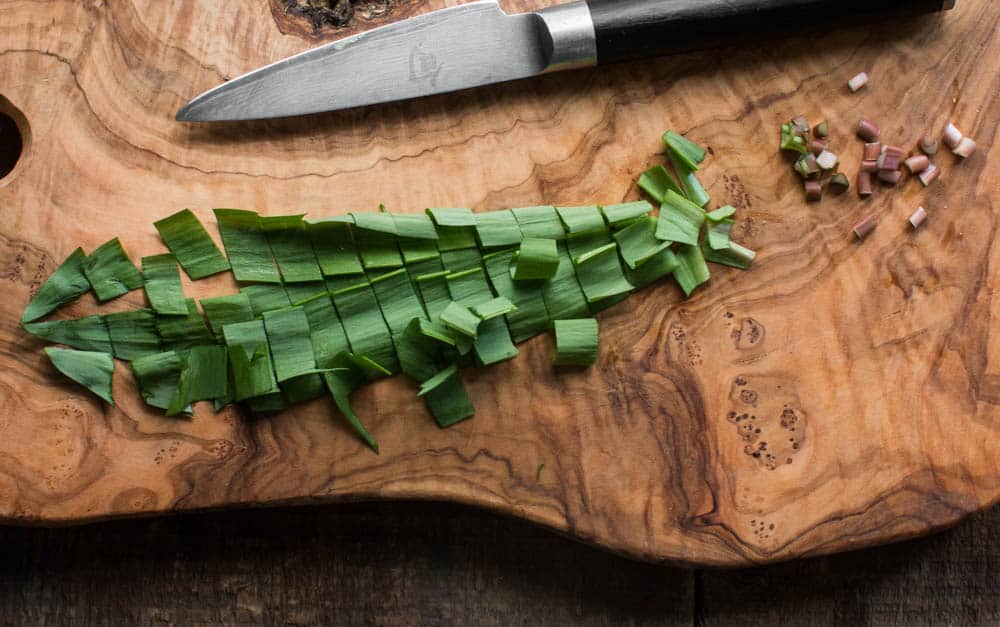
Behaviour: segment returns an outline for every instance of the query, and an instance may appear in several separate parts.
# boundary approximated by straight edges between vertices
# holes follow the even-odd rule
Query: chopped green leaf
[[[491,287],[481,266],[460,272],[449,274],[445,277],[450,295],[452,300],[464,306],[469,307],[490,300],[494,295]]]
[[[29,323],[23,324],[24,328],[34,336],[52,343],[61,344],[80,350],[109,353],[113,352],[107,326],[102,316],[95,315],[82,318]]]
[[[257,212],[235,209],[215,209],[214,211],[225,249],[236,281],[247,282],[280,283],[280,276],[273,260],[266,236],[261,227]]]
[[[560,242],[557,252],[560,262],[556,274],[542,286],[542,299],[550,320],[568,318],[575,318],[588,313],[588,302],[577,278],[575,267],[565,242]]]
[[[625,278],[618,259],[617,246],[614,242],[588,252],[575,259],[577,277],[588,301],[592,303],[608,298],[630,292],[634,288]]]
[[[547,280],[555,276],[559,266],[559,257],[557,243],[555,239],[525,238],[521,244],[512,275],[515,281],[532,280]]]
[[[476,218],[474,213],[468,208],[427,208],[426,213],[431,216],[436,225],[440,226],[457,227],[476,227]]]
[[[307,317],[316,364],[320,368],[329,368],[333,358],[340,353],[348,351],[350,347],[347,337],[329,294],[323,284],[302,284],[295,286],[289,286],[287,290],[294,305],[301,305]]]
[[[476,232],[482,248],[497,248],[517,245],[521,242],[522,234],[514,215],[510,210],[501,210],[476,214]]]
[[[432,320],[436,320],[439,315],[447,306],[451,302],[451,298],[445,277],[450,273],[446,270],[416,276],[416,285],[424,304],[427,314]]]
[[[448,327],[457,331],[473,339],[477,338],[477,332],[481,319],[471,311],[467,307],[456,302],[451,302],[439,316],[441,322]]]
[[[139,388],[145,402],[150,406],[166,410],[170,408],[179,384],[184,362],[174,350],[160,353],[146,355],[132,361],[131,366]]]
[[[228,324],[250,321],[255,317],[248,294],[240,293],[216,297],[201,299],[200,304],[214,334],[220,342],[223,338],[223,327]]]
[[[659,214],[655,235],[658,239],[670,242],[675,242],[697,246],[701,227],[705,220],[705,215],[700,207],[677,194],[673,192],[668,192]]]
[[[726,205],[710,212],[706,213],[706,218],[711,222],[721,222],[735,215],[736,209],[730,205]]]
[[[172,253],[143,257],[141,263],[146,293],[152,307],[158,314],[167,315],[187,315],[187,310],[176,259]]]
[[[472,311],[483,320],[488,320],[517,310],[517,307],[507,298],[503,296],[499,296],[487,301],[479,304],[472,307]]]
[[[395,234],[402,238],[416,239],[437,240],[439,237],[435,228],[433,220],[425,213],[421,214],[390,214],[394,222],[395,228]]]
[[[104,302],[122,295],[143,285],[143,279],[139,271],[129,259],[119,239],[115,238],[103,244],[91,253],[83,263],[82,268],[84,274],[92,286],[99,301]]]
[[[246,296],[249,300],[254,316],[259,318],[264,312],[290,306],[291,302],[284,287],[279,284],[257,284],[246,286],[240,289],[240,293]]]
[[[57,369],[67,377],[80,384],[113,406],[115,404],[112,395],[112,382],[114,367],[114,362],[111,354],[102,352],[82,351],[52,347],[45,347],[45,352]]]
[[[614,237],[618,244],[621,255],[627,266],[633,270],[670,246],[670,242],[662,241],[656,237],[658,219],[651,216],[647,216],[614,234]]]
[[[283,309],[270,311],[263,313],[263,320],[277,380],[280,383],[316,370],[315,358],[310,338],[310,329],[304,309],[300,307],[290,307]]]
[[[400,254],[396,235],[397,229],[396,224],[391,214],[385,213],[356,213],[351,214],[355,221],[355,240],[359,250],[363,265],[367,269],[397,268],[403,265],[403,260]]]
[[[194,346],[210,344],[215,342],[214,336],[205,323],[194,299],[186,299],[188,311],[187,316],[168,316],[156,315],[156,327],[162,341],[163,348],[169,350],[184,351]]]
[[[481,364],[486,366],[512,359],[518,355],[518,350],[512,341],[508,325],[501,316],[488,319],[484,319],[479,327],[478,334],[473,346],[476,356]]]
[[[730,240],[725,248],[721,249],[714,249],[706,242],[703,243],[701,250],[706,260],[715,263],[729,266],[744,270],[748,269],[752,264],[756,256],[755,252],[736,243]]]
[[[533,283],[514,283],[509,271],[513,252],[509,250],[486,256],[482,259],[487,268],[491,283],[498,294],[507,297],[518,309],[506,315],[511,334],[515,342],[521,342],[545,330],[549,323],[549,317],[543,300],[541,287]]]
[[[554,321],[554,325],[556,345],[556,353],[553,359],[553,364],[560,366],[589,366],[596,362],[598,350],[598,324],[596,319],[591,318],[583,319],[561,320]]]
[[[566,235],[563,225],[554,206],[534,206],[530,207],[516,208],[511,210],[521,231],[523,238],[537,238],[559,240],[564,240]]]
[[[437,362],[441,355],[443,346],[447,344],[453,344],[449,335],[445,335],[449,341],[441,341],[442,334],[435,329],[431,323],[420,319],[414,319],[403,332],[395,336],[395,344],[401,367],[402,372],[419,383],[424,382],[435,374],[438,369]]]
[[[405,263],[410,264],[440,256],[437,243],[439,237],[432,220],[425,212],[424,214],[393,214],[394,219],[398,233],[398,243]]]
[[[187,208],[154,223],[154,225],[167,247],[171,251],[190,278],[196,280],[228,270],[231,266],[209,235],[207,231],[195,214]]]
[[[306,231],[312,244],[314,253],[324,276],[340,276],[361,273],[363,268],[353,241],[347,217],[339,219],[331,219],[312,221],[306,221]]]
[[[474,415],[474,409],[459,375],[457,365],[453,364],[438,373],[422,385],[418,395],[423,396],[432,415],[440,427],[447,427]]]
[[[401,268],[371,279],[371,284],[386,323],[390,331],[394,334],[403,332],[413,318],[427,318],[423,306],[410,279],[407,269]]]
[[[620,229],[625,227],[648,216],[654,208],[647,202],[643,200],[619,204],[602,206],[601,210],[606,220],[611,227],[615,229]]]
[[[597,205],[590,206],[568,207],[557,207],[556,209],[568,235],[571,239],[580,236],[608,230],[603,214]]]
[[[227,324],[223,328],[234,384],[234,398],[238,401],[252,398],[269,396],[279,394],[278,388],[267,343],[267,337],[263,320],[253,320],[246,322]]]
[[[453,273],[456,273],[480,268],[482,263],[482,255],[477,247],[464,249],[447,251],[441,253],[441,261],[443,268]]]
[[[83,272],[83,265],[87,257],[82,248],[77,248],[55,271],[46,281],[29,303],[22,315],[21,321],[26,323],[35,321],[45,316],[64,304],[74,300],[91,289],[90,283]]]
[[[186,378],[185,392],[179,403],[186,407],[192,402],[204,400],[228,399],[229,393],[228,361],[226,348],[218,345],[195,346],[187,352],[185,358],[185,369],[182,377]]]
[[[125,360],[133,360],[146,355],[159,353],[162,351],[159,334],[156,329],[155,316],[151,310],[147,309],[134,310],[103,315],[108,330],[115,357]]]
[[[679,194],[683,193],[681,188],[671,174],[661,165],[656,165],[643,173],[638,180],[638,186],[649,194],[657,202],[662,203],[665,195],[667,191],[674,191]]]
[[[378,443],[367,430],[353,410],[350,404],[350,394],[364,383],[370,376],[360,368],[355,360],[347,353],[340,353],[331,364],[336,370],[324,373],[322,376],[331,395],[337,407],[362,439],[377,454],[379,450]]]
[[[699,164],[705,159],[706,153],[705,149],[699,145],[672,131],[666,131],[662,138],[664,142],[667,146],[672,156],[674,156],[687,166],[690,170],[694,171],[698,170]]]
[[[671,150],[670,157],[674,169],[678,176],[686,198],[700,207],[704,207],[710,200],[709,196],[695,174],[694,170],[689,168],[686,163],[679,160],[675,154]]]
[[[676,256],[678,265],[673,274],[678,283],[688,297],[700,285],[709,280],[710,274],[699,246],[685,245],[678,245]]]
[[[323,275],[309,239],[301,215],[260,217],[260,225],[266,236],[283,281],[289,283],[320,281]]]
[[[730,233],[733,226],[733,219],[722,220],[724,221],[713,222],[709,222],[707,232],[706,242],[712,250],[721,250],[729,248],[730,238]]]
[[[634,269],[630,269],[626,271],[626,276],[628,281],[637,288],[643,288],[659,279],[672,273],[678,267],[678,262],[673,251],[668,248],[649,259]]]
[[[392,372],[397,372],[399,367],[392,341],[392,335],[380,311],[375,293],[369,283],[365,282],[333,293],[333,299],[351,347],[353,353],[367,356]]]

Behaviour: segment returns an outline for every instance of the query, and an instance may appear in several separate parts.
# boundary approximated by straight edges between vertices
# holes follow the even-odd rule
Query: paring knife
[[[198,96],[176,113],[179,121],[214,121],[260,119],[308,114],[418,97],[529,77],[549,72],[642,58],[708,46],[747,32],[795,32],[803,27],[828,28],[839,20],[864,21],[950,9],[956,0],[591,0],[571,2],[528,13],[508,15],[492,0],[447,8],[371,30],[303,52],[233,79]]]

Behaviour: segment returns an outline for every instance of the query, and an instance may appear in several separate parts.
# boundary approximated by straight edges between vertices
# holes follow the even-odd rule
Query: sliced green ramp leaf
[[[117,297],[142,286],[143,282],[142,276],[139,271],[129,259],[119,239],[115,238],[103,244],[91,253],[82,264],[83,272],[93,288],[98,299],[101,303]]]
[[[657,224],[658,220],[652,216],[647,216],[615,233],[614,237],[618,244],[622,258],[630,269],[634,269],[669,247],[671,242],[661,240],[656,237]]]
[[[660,211],[655,236],[661,240],[697,246],[701,227],[705,220],[705,214],[700,207],[674,192],[668,192]]]
[[[498,317],[517,310],[517,307],[507,298],[503,296],[497,296],[497,297],[479,304],[472,307],[472,311],[484,321]]]
[[[402,333],[413,318],[426,318],[426,314],[405,267],[376,277],[371,280],[371,285],[374,291],[386,323],[393,334]]]
[[[148,355],[162,352],[160,338],[156,328],[156,319],[154,313],[148,309],[113,313],[104,315],[104,320],[108,330],[115,357],[125,360],[133,360]]]
[[[80,350],[109,353],[113,352],[109,334],[106,324],[102,316],[94,315],[83,318],[29,323],[23,324],[24,328],[34,336],[52,343],[61,344]]]
[[[556,239],[524,238],[521,243],[515,263],[512,275],[515,281],[532,280],[548,280],[555,276],[560,264],[560,259]]]
[[[419,395],[424,398],[430,412],[439,426],[445,428],[470,417],[474,414],[474,409],[459,375],[458,366],[453,364],[426,381],[420,388]]]
[[[510,210],[500,210],[476,214],[476,233],[482,248],[496,248],[518,245],[522,238],[522,234],[514,215]]]
[[[241,293],[203,299],[199,302],[213,332],[219,341],[223,340],[223,327],[228,324],[250,321],[255,317],[248,294]]]
[[[688,297],[700,285],[709,280],[710,274],[700,247],[696,245],[679,245],[676,252],[676,257],[678,265],[673,274],[678,283]]]
[[[481,319],[476,315],[467,307],[456,302],[451,302],[439,316],[441,322],[448,327],[457,331],[470,338],[475,339]]]
[[[314,253],[312,245],[306,233],[302,215],[285,216],[260,217],[260,225],[265,234],[283,281],[289,283],[308,282],[322,280],[323,274]]]
[[[291,302],[289,298],[285,287],[279,284],[257,284],[246,286],[240,289],[240,293],[246,296],[249,300],[254,317],[260,317],[264,312],[290,306]]]
[[[445,277],[452,300],[466,307],[470,307],[486,301],[492,299],[494,295],[491,287],[481,266],[460,272],[450,274]]]
[[[516,208],[511,210],[524,238],[536,238],[562,240],[566,238],[566,232],[554,206],[534,206],[530,207]]]
[[[639,178],[637,183],[640,188],[646,192],[657,202],[662,203],[665,195],[667,191],[674,191],[679,194],[683,194],[682,189],[669,172],[661,165],[656,165],[643,173]]]
[[[223,329],[234,383],[234,398],[238,401],[259,397],[280,396],[267,342],[267,337],[263,321],[259,320],[224,325]]]
[[[145,402],[150,406],[166,410],[170,407],[176,393],[185,364],[181,357],[173,350],[141,357],[132,361],[131,366],[141,394]]]
[[[113,406],[112,385],[114,366],[114,360],[110,354],[102,352],[82,351],[52,347],[45,347],[45,352],[57,369],[67,377],[80,384]]]
[[[509,270],[514,251],[502,251],[483,257],[491,283],[497,294],[507,297],[518,308],[506,315],[511,335],[515,342],[521,342],[546,330],[549,324],[549,317],[543,300],[541,287],[534,283],[514,283]]]
[[[632,202],[612,205],[602,206],[601,210],[608,224],[614,229],[620,229],[625,227],[648,216],[654,208],[647,201],[636,201]]]
[[[702,245],[701,250],[705,260],[714,263],[725,265],[744,270],[748,269],[752,264],[756,256],[754,251],[744,247],[731,240],[727,242],[727,246],[722,249],[714,249],[707,240]]]
[[[598,324],[596,319],[588,318],[584,319],[560,320],[554,321],[554,327],[556,343],[556,353],[553,359],[553,364],[559,366],[589,366],[596,362],[598,350]]]
[[[690,170],[694,171],[698,170],[699,164],[705,159],[706,153],[705,149],[699,145],[672,131],[667,130],[663,135],[662,139],[669,149],[670,154],[686,165]]]
[[[257,212],[235,209],[214,209],[219,229],[233,273],[237,281],[246,282],[280,283],[280,275],[274,263],[267,238],[261,227]]]
[[[46,281],[29,303],[22,315],[21,322],[32,322],[41,318],[55,310],[62,305],[74,300],[91,289],[90,283],[83,272],[83,265],[87,257],[82,248],[77,248],[55,271]]]
[[[735,215],[736,209],[730,205],[726,205],[710,212],[706,213],[706,219],[712,222],[721,222]]]
[[[570,238],[606,231],[608,227],[601,211],[597,205],[590,206],[568,207],[557,207],[558,214],[564,225],[566,232]]]
[[[617,245],[613,242],[582,254],[575,261],[577,277],[588,301],[592,303],[630,292],[634,287],[626,280],[618,259]]]
[[[380,311],[374,291],[368,281],[334,292],[333,299],[345,331],[353,353],[369,357],[392,372],[397,372],[399,367],[392,341],[392,335]]]
[[[360,254],[363,266],[368,269],[398,268],[404,264],[397,243],[395,222],[391,214],[385,213],[352,213],[355,223],[354,235]]]
[[[678,262],[673,251],[668,248],[655,255],[634,269],[626,269],[627,280],[637,288],[643,288],[664,277],[671,274],[678,266]]]
[[[156,315],[156,327],[162,341],[163,348],[176,351],[184,351],[194,346],[210,344],[215,342],[214,336],[207,326],[197,307],[194,298],[186,300],[188,312],[186,316],[168,316]]]
[[[190,278],[196,280],[230,269],[229,263],[213,241],[205,228],[195,214],[187,208],[154,223],[154,225],[167,247],[171,251]]]
[[[143,257],[141,261],[142,271],[147,297],[154,311],[164,315],[187,315],[187,310],[176,259],[173,254],[167,254]]]
[[[556,275],[542,286],[542,297],[550,320],[579,317],[588,313],[588,302],[577,278],[576,272],[572,259],[569,254],[566,243],[560,242],[557,252],[560,261]]]
[[[730,235],[734,222],[731,218],[720,221],[710,221],[708,224],[706,242],[711,250],[724,250],[729,248],[730,240]]]
[[[439,238],[438,247],[440,251],[457,250],[476,246],[475,226],[476,222],[475,215],[469,208],[429,208],[425,211],[435,223]]]
[[[707,193],[695,174],[695,170],[689,167],[686,163],[679,159],[673,151],[668,151],[674,169],[678,176],[686,198],[700,207],[704,207],[710,200],[710,196]]]
[[[289,296],[293,301],[293,305],[301,305],[307,317],[317,368],[329,368],[332,360],[339,353],[349,351],[350,347],[347,337],[331,298],[324,284],[303,284],[288,287]]]
[[[438,234],[433,222],[429,215],[423,214],[392,214],[396,227],[400,251],[406,264],[410,264],[438,257],[440,253],[437,246]]]
[[[186,379],[180,387],[184,389],[184,394],[178,404],[182,406],[188,406],[191,402],[205,400],[228,399],[229,395],[228,359],[226,348],[218,345],[192,347],[185,356],[185,369],[182,376]]]
[[[276,378],[291,402],[310,400],[322,394],[323,384],[321,377],[315,372],[317,369],[308,320],[303,307],[291,307],[285,309],[270,311],[263,313],[263,319],[272,357]]]
[[[313,221],[306,221],[306,231],[312,244],[314,253],[324,276],[328,277],[357,274],[363,272],[363,267],[357,253],[348,221],[353,222],[348,215],[344,217]]]
[[[378,444],[374,437],[369,433],[353,410],[350,404],[350,394],[356,389],[365,383],[369,377],[347,353],[342,353],[335,358],[331,364],[335,371],[327,372],[322,375],[328,389],[337,407],[365,443],[377,453],[379,452]]]

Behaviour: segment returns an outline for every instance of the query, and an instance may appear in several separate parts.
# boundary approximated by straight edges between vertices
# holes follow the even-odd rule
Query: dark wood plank
[[[521,624],[549,625],[566,624],[605,625],[690,624],[693,614],[693,572],[633,562],[556,535],[531,524],[456,505],[412,502],[259,510],[124,521],[74,528],[0,528],[0,622],[13,624],[250,622],[405,625],[418,624],[504,625]]]
[[[1000,509],[995,508],[972,516],[966,523],[939,535],[868,550],[753,569],[730,571],[702,571],[698,573],[698,613],[701,624],[709,626],[788,625],[918,625],[929,624],[984,625],[1000,623],[1000,588],[997,567],[1000,562]]]

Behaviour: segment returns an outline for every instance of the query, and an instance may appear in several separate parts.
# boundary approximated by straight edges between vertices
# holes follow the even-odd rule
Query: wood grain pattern
[[[986,0],[965,0],[947,15],[776,43],[554,76],[411,102],[284,121],[208,126],[177,125],[171,115],[189,96],[241,72],[316,44],[315,39],[280,32],[265,0],[200,3],[128,0],[87,3],[0,1],[0,91],[30,123],[31,143],[16,170],[0,182],[0,269],[10,294],[0,306],[0,514],[8,523],[51,524],[202,508],[344,499],[451,499],[518,516],[641,559],[726,564],[773,561],[895,540],[939,529],[999,498],[1000,343],[992,332],[998,167],[988,154],[997,139],[1000,42],[995,8]],[[243,206],[271,213],[307,210],[320,215],[378,206],[411,211],[430,205],[471,205],[478,208],[633,199],[637,174],[661,159],[658,133],[671,126],[710,146],[712,158],[702,177],[714,199],[742,209],[736,237],[762,252],[751,273],[716,272],[710,288],[684,303],[671,284],[648,289],[602,315],[603,343],[597,368],[554,377],[545,337],[525,344],[519,359],[466,377],[477,418],[449,430],[436,429],[403,380],[385,381],[359,392],[358,404],[384,451],[376,458],[349,435],[325,400],[294,408],[272,419],[251,421],[231,410],[217,416],[201,408],[190,423],[148,412],[122,368],[115,380],[118,408],[106,408],[60,378],[16,321],[31,294],[75,245],[91,248],[117,233],[135,258],[162,250],[151,221],[188,205],[207,221],[212,206]],[[981,152],[964,164],[942,155],[943,178],[925,193],[914,182],[864,203],[849,195],[807,207],[792,173],[773,147],[775,124],[799,112],[831,120],[849,172],[859,160],[849,127],[862,114],[880,121],[887,137],[905,146],[951,119],[980,142]],[[883,224],[860,246],[848,236],[850,225],[872,210]],[[856,97],[845,93],[844,82],[860,68],[870,69],[874,85]],[[910,234],[904,220],[918,203],[932,214],[925,229]],[[195,297],[232,288],[218,279],[187,286]],[[142,295],[131,294],[115,307],[139,307]],[[84,301],[66,312],[78,316],[94,307]],[[527,1],[504,3],[510,11],[537,6]]]

